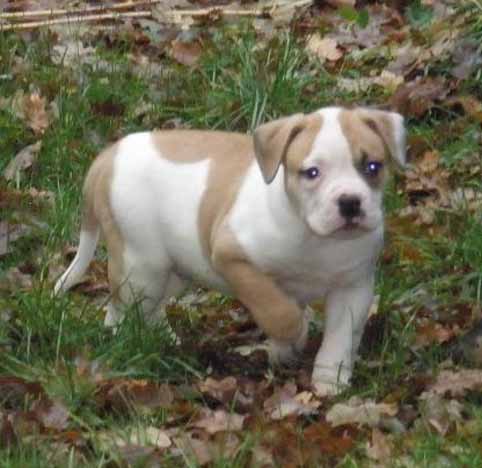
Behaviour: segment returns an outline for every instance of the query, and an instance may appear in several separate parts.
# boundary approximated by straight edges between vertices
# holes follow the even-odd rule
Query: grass
[[[26,42],[13,35],[0,36],[0,96],[11,97],[18,89],[39,91],[58,107],[58,115],[42,137],[42,148],[35,169],[22,173],[19,185],[0,183],[0,193],[33,188],[54,192],[54,204],[32,210],[31,201],[8,203],[2,216],[13,219],[27,213],[43,223],[28,235],[13,244],[13,249],[0,263],[0,276],[14,266],[33,275],[34,288],[11,289],[0,297],[0,311],[11,311],[12,318],[0,326],[0,373],[41,381],[50,394],[63,400],[79,426],[93,433],[92,445],[80,456],[75,450],[56,453],[33,441],[15,449],[0,449],[0,467],[75,466],[111,466],[114,455],[100,446],[95,433],[164,422],[167,414],[99,416],[95,403],[95,385],[78,377],[76,359],[81,355],[98,364],[112,377],[146,378],[177,383],[189,382],[206,371],[194,351],[175,349],[162,327],[147,327],[139,318],[135,306],[116,334],[102,327],[103,301],[74,291],[59,299],[51,296],[53,272],[59,265],[58,252],[77,239],[80,192],[83,177],[95,154],[109,142],[131,131],[161,126],[175,117],[187,126],[248,132],[264,121],[301,110],[307,112],[324,105],[355,102],[382,102],[384,95],[373,89],[367,94],[346,94],[335,87],[336,79],[322,65],[306,56],[303,41],[291,34],[280,35],[261,46],[248,24],[213,34],[197,68],[188,71],[167,57],[161,75],[154,77],[149,70],[138,70],[127,58],[131,44],[121,40],[110,48],[101,43],[97,49],[97,66],[79,56],[73,70],[54,63],[51,37],[42,34],[38,41]],[[415,352],[412,348],[416,333],[414,315],[426,311],[430,301],[443,304],[444,308],[480,305],[482,274],[482,230],[479,214],[464,210],[437,213],[437,229],[430,233],[423,227],[406,226],[395,215],[408,199],[398,191],[399,181],[396,177],[387,191],[387,211],[397,229],[389,235],[387,251],[390,258],[382,260],[377,282],[383,324],[378,337],[356,369],[354,394],[378,399],[389,398],[402,385],[401,402],[411,402],[412,394],[407,381],[419,372],[436,372],[447,354],[438,344]],[[478,124],[468,122],[461,133],[458,117],[432,115],[409,122],[411,135],[419,135],[429,147],[439,149],[444,167],[451,170],[461,187],[480,187],[480,178],[466,171],[468,157],[480,164],[481,147]],[[416,466],[440,465],[448,460],[454,466],[482,466],[479,449],[482,419],[479,402],[467,402],[465,408],[479,424],[473,433],[453,437],[450,450],[445,449],[445,439],[426,427],[399,437],[399,456]],[[1,172],[20,149],[38,139],[7,107],[0,109]],[[218,458],[213,467],[245,467],[256,438],[247,434],[236,459]],[[202,338],[202,313],[176,319],[192,342]],[[353,450],[338,466],[362,467],[366,460],[360,449]],[[421,29],[430,19],[422,7],[413,6],[410,19]],[[453,129],[453,138],[442,138],[437,130],[441,124]],[[465,85],[482,94],[478,73]],[[375,357],[381,363],[376,370],[369,363]],[[474,34],[479,34],[480,24],[478,19],[473,24]],[[12,72],[19,61],[26,72]],[[176,466],[180,459],[166,460],[166,466]],[[223,307],[223,298],[213,306]],[[344,76],[355,76],[349,69]],[[185,459],[185,466],[196,466]]]

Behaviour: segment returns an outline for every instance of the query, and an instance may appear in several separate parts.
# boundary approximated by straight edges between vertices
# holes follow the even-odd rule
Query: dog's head
[[[311,114],[297,114],[261,125],[254,133],[254,144],[256,157],[266,183],[270,184],[277,175],[284,178],[284,185],[289,198],[312,231],[321,236],[328,236],[350,232],[355,235],[378,228],[383,221],[382,206],[382,196],[389,166],[394,164],[402,168],[405,163],[405,132],[402,116],[396,113],[362,108],[349,109],[335,108],[325,108]],[[283,165],[283,171],[278,170]]]

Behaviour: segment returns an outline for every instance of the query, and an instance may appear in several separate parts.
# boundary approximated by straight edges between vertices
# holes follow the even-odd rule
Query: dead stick
[[[99,20],[114,19],[119,19],[133,17],[142,17],[151,16],[151,11],[140,11],[138,12],[114,13],[110,13],[95,15],[78,16],[33,22],[20,23],[14,24],[0,25],[0,31],[19,30],[30,29],[39,27],[73,23],[79,23]]]
[[[170,10],[166,12],[165,16],[168,17],[172,16],[173,18],[178,17],[189,16],[193,17],[200,16],[206,16],[212,13],[217,13],[228,16],[261,16],[278,10],[279,11],[298,7],[307,6],[313,3],[313,0],[298,0],[298,1],[286,3],[275,3],[261,8],[250,10],[242,10],[224,9],[220,7],[212,7],[194,10]]]
[[[93,13],[96,12],[117,10],[160,3],[163,0],[140,0],[136,1],[130,0],[128,1],[108,6],[87,6],[83,8],[76,8],[69,10],[63,9],[39,10],[33,11],[0,13],[0,19],[19,19],[32,17],[53,16],[57,16],[71,14]]]

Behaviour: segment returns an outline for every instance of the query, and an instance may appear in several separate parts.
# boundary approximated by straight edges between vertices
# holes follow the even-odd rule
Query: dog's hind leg
[[[124,319],[124,310],[127,306],[137,303],[140,308],[143,318],[148,324],[156,324],[162,322],[165,318],[165,306],[169,299],[180,292],[184,287],[184,282],[170,269],[170,265],[166,258],[141,258],[137,255],[123,255],[122,268],[122,274],[119,270],[120,262],[114,255],[110,255],[109,262],[109,278],[112,290],[112,300],[108,307],[108,311],[104,322],[106,326],[116,326]],[[174,335],[166,321],[165,324],[170,334]]]

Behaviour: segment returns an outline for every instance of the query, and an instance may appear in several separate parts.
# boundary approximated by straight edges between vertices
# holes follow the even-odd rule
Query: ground
[[[75,466],[356,467],[361,466],[482,466],[482,354],[479,346],[482,278],[481,171],[482,147],[482,2],[426,1],[280,1],[275,9],[262,3],[197,0],[114,2],[104,8],[94,1],[5,1],[0,23],[0,467]],[[377,273],[377,299],[372,308],[352,386],[336,398],[317,399],[308,385],[313,358],[320,341],[323,304],[316,304],[308,349],[298,367],[272,370],[260,345],[263,339],[240,302],[211,291],[193,288],[169,306],[168,319],[182,341],[177,346],[163,327],[145,327],[135,307],[115,335],[102,325],[107,295],[105,251],[100,248],[84,282],[63,297],[52,297],[52,285],[73,257],[78,238],[81,185],[88,166],[104,146],[129,132],[155,128],[203,128],[251,132],[259,123],[295,112],[309,112],[324,105],[372,105],[401,112],[407,121],[409,168],[393,174],[386,190],[386,244]]]

